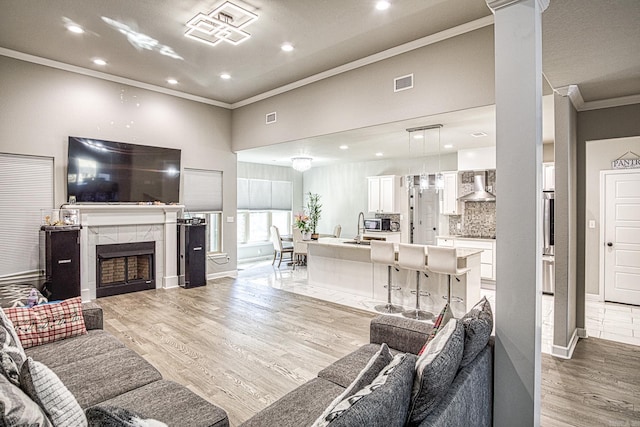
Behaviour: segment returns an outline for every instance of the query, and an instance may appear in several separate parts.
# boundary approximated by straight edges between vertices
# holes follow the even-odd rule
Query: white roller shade
[[[239,178],[237,181],[237,210],[247,210],[250,208],[249,195],[249,179]]]
[[[183,203],[188,211],[195,212],[199,212],[222,211],[223,205],[222,191],[223,179],[222,172],[218,171],[195,169],[184,168],[183,191]]]
[[[39,230],[42,220],[42,210],[51,211],[54,203],[54,158],[0,154],[0,277],[35,271],[39,269]]]
[[[251,179],[249,182],[249,194],[250,210],[267,210],[271,209],[271,181],[265,180],[259,180]]]
[[[292,210],[292,183],[288,181],[272,181],[271,202],[271,209],[276,210]]]

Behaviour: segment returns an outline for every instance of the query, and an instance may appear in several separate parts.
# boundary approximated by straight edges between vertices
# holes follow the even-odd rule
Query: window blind
[[[292,183],[288,181],[278,181],[238,178],[237,183],[237,210],[292,210]]]
[[[244,178],[238,178],[237,181],[237,210],[247,210],[250,208],[249,197],[249,180]]]
[[[194,169],[184,168],[183,191],[183,203],[188,211],[199,212],[222,211],[223,204],[222,193],[223,177],[221,171]]]
[[[32,272],[39,270],[39,230],[42,221],[43,209],[48,215],[54,207],[54,158],[45,157],[14,155],[0,153],[0,255],[0,277]]]
[[[251,210],[267,210],[271,208],[271,181],[263,180],[257,180],[253,179],[249,181],[249,201]]]
[[[285,181],[272,181],[271,204],[271,208],[274,210],[292,210],[292,186],[291,182]]]

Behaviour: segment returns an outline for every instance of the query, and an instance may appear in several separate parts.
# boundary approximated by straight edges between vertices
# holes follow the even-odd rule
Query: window
[[[254,244],[270,242],[270,228],[273,224],[278,228],[281,234],[289,234],[291,230],[292,214],[292,183],[288,181],[278,181],[238,178],[238,204],[237,223],[238,229],[237,238],[238,244]]]
[[[222,252],[222,193],[223,177],[221,171],[203,170],[184,168],[183,195],[183,202],[185,205],[185,218],[194,217],[204,218],[207,223],[208,232],[207,247],[207,252]]]
[[[264,243],[270,241],[270,228],[273,224],[277,227],[281,235],[290,233],[292,216],[291,211],[239,211],[237,217],[238,232],[237,233],[237,242],[240,244],[249,244]]]

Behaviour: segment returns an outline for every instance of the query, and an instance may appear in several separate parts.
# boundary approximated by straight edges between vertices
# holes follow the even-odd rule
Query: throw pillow
[[[96,406],[86,409],[85,412],[89,427],[167,427],[167,424],[153,419],[146,419],[132,411],[122,408],[111,406]]]
[[[378,351],[373,355],[365,366],[358,375],[346,389],[330,403],[318,420],[325,418],[335,407],[337,405],[346,398],[352,395],[371,383],[378,375],[393,359],[393,358],[386,343],[382,343]]]
[[[4,377],[0,376],[0,426],[35,426],[50,427],[51,424],[37,404],[26,395],[21,389],[10,382]]]
[[[314,423],[314,427],[347,427],[356,426],[379,427],[401,427],[405,425],[413,381],[416,356],[408,353],[396,355],[392,360],[371,383],[351,396],[343,400],[327,414],[322,416]]]
[[[415,366],[416,374],[413,386],[409,416],[409,425],[419,425],[421,421],[435,409],[442,399],[453,381],[457,372],[463,352],[464,340],[464,327],[456,319],[452,319],[447,324],[428,345],[424,352],[419,358]]]
[[[83,318],[81,297],[75,297],[56,304],[48,304],[40,305],[30,308],[13,308],[5,309],[7,315],[13,323],[18,336],[24,348],[31,347],[87,333]]]
[[[3,309],[0,309],[0,373],[10,380],[10,381],[19,386],[19,368],[27,357],[19,339],[12,323],[5,313]]]
[[[465,333],[463,358],[459,366],[464,367],[471,363],[487,344],[491,335],[493,328],[493,316],[490,304],[486,297],[483,297],[481,301],[476,304],[468,313],[463,316],[460,320],[464,327]]]
[[[82,409],[71,392],[65,386],[55,373],[45,365],[28,357],[21,369],[20,381],[22,389],[36,402],[45,413],[51,421],[54,427],[83,427],[87,426],[87,420]]]
[[[418,354],[418,356],[422,355],[430,341],[434,339],[436,335],[447,323],[447,322],[453,318],[453,315],[449,303],[446,303],[444,307],[435,320],[434,325],[424,345]]]

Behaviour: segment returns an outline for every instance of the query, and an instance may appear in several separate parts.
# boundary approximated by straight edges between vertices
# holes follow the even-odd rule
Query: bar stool
[[[420,277],[422,272],[427,277],[428,277],[426,273],[427,269],[425,262],[425,247],[421,245],[407,244],[399,244],[398,261],[398,267],[416,271],[416,302],[415,309],[403,312],[402,315],[409,318],[420,320],[431,320],[434,316],[432,313],[420,309],[420,296],[429,296],[430,292],[425,292],[421,293],[420,288]]]
[[[452,247],[431,246],[427,246],[427,268],[434,273],[447,274],[448,278],[448,294],[442,297],[449,302],[463,302],[462,298],[451,296],[451,277],[454,276],[458,282],[459,280],[458,276],[467,273],[471,268],[458,268],[457,263],[457,249]]]
[[[387,282],[387,303],[383,305],[378,305],[373,308],[377,311],[384,313],[393,314],[403,312],[405,308],[391,304],[391,290],[400,290],[400,287],[392,287],[392,267],[396,268],[395,251],[393,242],[378,241],[372,240],[370,245],[371,249],[370,255],[372,264],[382,264],[387,266],[388,273]]]

